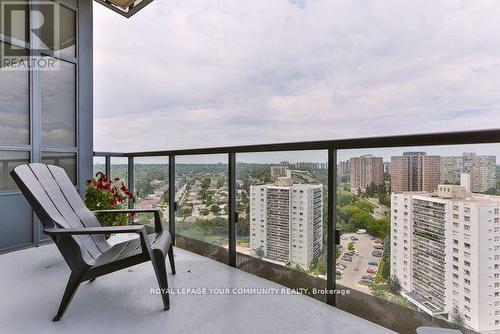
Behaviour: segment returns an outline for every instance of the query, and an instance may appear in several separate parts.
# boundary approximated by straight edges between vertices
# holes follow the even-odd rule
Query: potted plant
[[[103,173],[98,171],[95,178],[90,179],[86,181],[85,202],[86,206],[91,210],[105,210],[122,209],[127,201],[129,199],[133,199],[134,195],[131,193],[122,180],[117,177],[112,180]],[[129,214],[103,214],[96,216],[102,226],[108,226],[127,225]],[[129,216],[133,216],[132,212]],[[109,238],[108,234],[106,237]]]

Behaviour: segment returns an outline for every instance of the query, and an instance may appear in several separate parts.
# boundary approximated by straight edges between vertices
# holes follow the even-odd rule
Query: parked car
[[[376,270],[374,268],[368,267],[370,268],[367,268],[366,272],[370,274],[376,274]]]
[[[379,244],[375,244],[373,247],[376,249],[383,249],[383,246]]]
[[[336,271],[336,275],[342,276],[343,275],[343,271],[337,268]]]
[[[359,229],[355,232],[358,234],[366,234],[367,233],[366,229]]]
[[[374,266],[378,266],[378,263],[375,261],[370,261],[369,260],[368,265]]]
[[[337,267],[341,267],[339,268],[343,269],[347,268],[347,265],[341,262],[340,261],[337,265]]]
[[[352,257],[347,255],[344,255],[342,258],[342,260],[350,262],[352,262]]]
[[[373,282],[375,278],[371,275],[364,275],[363,274],[362,279],[372,280]]]
[[[362,283],[364,283],[373,284],[374,282],[374,280],[363,278],[359,281]]]
[[[377,244],[381,244],[381,240],[375,238],[371,240],[375,240],[373,242]]]
[[[345,240],[349,239],[349,236],[347,235],[342,235],[341,238],[341,240]]]
[[[372,252],[372,256],[376,257],[380,257],[382,256],[382,252],[379,250],[375,250]]]
[[[353,252],[348,252],[344,253],[344,255],[351,256],[351,257],[355,255],[355,253]]]
[[[352,241],[356,241],[360,239],[354,236],[351,236],[350,239]]]

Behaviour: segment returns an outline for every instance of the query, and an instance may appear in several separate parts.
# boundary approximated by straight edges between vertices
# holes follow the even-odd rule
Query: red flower
[[[89,185],[92,183],[92,180],[90,179],[86,181],[86,184]]]

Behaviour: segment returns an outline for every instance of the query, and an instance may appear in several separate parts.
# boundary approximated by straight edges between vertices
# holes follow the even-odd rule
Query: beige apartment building
[[[285,165],[277,165],[275,166],[271,166],[271,177],[275,179],[279,177],[286,177],[288,176],[289,168]]]
[[[470,175],[471,183],[471,191],[481,193],[496,188],[496,157],[494,156],[477,155],[476,153],[466,152],[459,156],[447,156],[441,158],[441,183],[448,184],[458,184],[460,181],[460,176],[462,173],[466,173]]]

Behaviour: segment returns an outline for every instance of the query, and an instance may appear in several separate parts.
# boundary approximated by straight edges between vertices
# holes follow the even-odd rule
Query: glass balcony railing
[[[175,160],[176,186],[175,190],[176,206],[176,217],[175,228],[177,240],[181,239],[185,242],[193,241],[211,248],[218,256],[227,257],[228,239],[228,166],[227,155],[216,154],[214,155],[198,155],[180,156]]]
[[[95,168],[125,178],[136,195],[134,207],[159,208],[175,240],[176,245],[294,289],[400,333],[414,332],[419,326],[435,326],[460,329],[463,333],[480,333],[500,329],[500,162],[499,131],[357,139],[349,140],[121,154],[98,153]]]
[[[279,281],[285,272],[291,278],[284,282],[287,286],[300,289],[303,293],[325,301],[327,261],[327,207],[328,171],[327,166],[328,152],[322,149],[312,151],[293,151],[242,153],[236,155],[236,209],[238,216],[236,227],[236,260],[238,268],[274,281]]]

